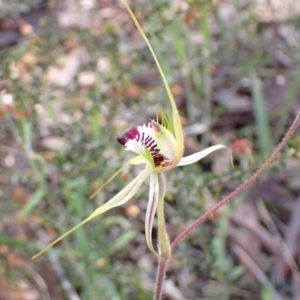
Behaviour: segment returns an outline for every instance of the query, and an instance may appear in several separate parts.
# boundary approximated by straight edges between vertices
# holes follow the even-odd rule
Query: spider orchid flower
[[[118,142],[128,150],[137,154],[137,156],[130,160],[105,182],[103,186],[94,193],[91,197],[93,197],[128,165],[145,165],[145,169],[123,189],[105,204],[98,208],[79,224],[58,238],[32,258],[34,259],[75,230],[99,215],[113,208],[124,204],[134,197],[143,183],[150,177],[149,199],[147,207],[145,223],[145,231],[146,239],[149,249],[156,255],[170,255],[170,246],[169,239],[166,232],[165,225],[163,203],[165,191],[164,173],[176,167],[188,165],[196,162],[213,152],[227,146],[221,145],[216,145],[191,155],[183,157],[184,147],[184,139],[182,127],[179,114],[173,97],[163,72],[154,52],[148,40],[135,17],[133,13],[124,0],[122,0],[132,19],[147,44],[150,51],[155,61],[161,76],[168,95],[172,111],[172,117],[170,118],[162,112],[162,125],[158,121],[152,120],[146,125],[132,127],[124,133],[121,137],[117,138]],[[155,214],[157,214],[158,226],[158,250],[155,249],[152,242],[152,231]]]
[[[164,217],[160,220],[158,211],[162,205],[157,206],[159,202],[163,202],[163,198],[165,190],[164,177],[163,173],[175,167],[188,165],[198,161],[213,152],[224,147],[223,145],[218,145],[210,147],[204,150],[189,156],[183,157],[178,150],[176,139],[171,131],[167,127],[170,123],[165,115],[163,115],[163,123],[165,123],[166,127],[153,120],[147,125],[139,126],[134,126],[129,129],[119,138],[117,138],[118,142],[124,146],[126,150],[133,151],[138,155],[132,163],[135,164],[145,164],[146,168],[138,177],[136,184],[140,186],[145,180],[146,175],[150,177],[149,199],[146,213],[145,228],[146,239],[148,246],[153,253],[157,255],[162,252],[159,248],[159,253],[154,248],[152,242],[152,231],[155,212],[158,216],[158,230],[164,227]],[[183,145],[179,145],[179,149],[182,149]]]

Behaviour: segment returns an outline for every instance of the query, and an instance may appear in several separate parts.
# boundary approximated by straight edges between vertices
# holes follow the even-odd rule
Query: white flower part
[[[152,128],[151,127],[150,123],[147,124],[149,125],[138,126],[136,127],[137,131],[137,132],[134,139],[129,139],[127,143],[125,145],[125,149],[128,150],[132,151],[136,153],[140,153],[145,146],[145,140],[150,141],[146,144],[151,146],[155,142]]]
[[[153,130],[149,122],[148,125],[138,126],[134,126],[129,129],[119,138],[117,138],[118,142],[124,146],[126,150],[132,151],[145,157],[150,154],[152,156],[155,167],[161,165],[165,160],[165,158],[158,147]]]
[[[222,148],[227,148],[226,146],[222,145],[215,145],[201,151],[185,157],[183,157],[177,165],[178,166],[183,166],[192,164],[200,160],[208,155],[213,152]]]
[[[146,239],[149,249],[156,255],[158,255],[157,251],[154,249],[152,241],[152,234],[154,218],[157,209],[157,205],[159,198],[159,190],[158,177],[157,173],[153,172],[150,172],[150,180],[149,199],[146,212],[145,223],[145,231]]]

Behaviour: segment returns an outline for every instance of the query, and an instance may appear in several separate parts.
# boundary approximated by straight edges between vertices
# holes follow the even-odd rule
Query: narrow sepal
[[[164,175],[165,174],[162,173],[158,174],[159,194],[157,208],[158,233],[158,241],[159,255],[164,257],[165,261],[169,259],[171,255],[171,250],[170,241],[166,230],[164,212],[164,207],[165,185],[165,180]]]
[[[149,195],[149,199],[147,207],[145,222],[145,231],[146,241],[149,248],[155,255],[159,255],[155,249],[154,249],[152,241],[152,236],[153,222],[156,211],[159,195],[158,174],[151,171],[150,176],[150,184]]]
[[[111,176],[108,180],[93,193],[89,198],[91,199],[93,198],[108,184],[126,167],[131,164],[136,165],[144,163],[148,163],[147,162],[142,156],[136,156],[127,162]]]
[[[131,199],[137,192],[142,184],[146,179],[149,175],[149,170],[148,168],[144,170],[133,180],[122,190],[110,200],[100,207],[98,208],[83,221],[61,236],[51,243],[36,255],[31,258],[35,259],[65,237],[77,229],[97,216],[113,208],[121,205],[125,203]]]
[[[166,90],[170,103],[172,110],[172,118],[175,135],[177,146],[177,155],[175,165],[179,162],[183,155],[184,149],[184,138],[183,133],[182,126],[179,113],[173,96],[163,71],[154,51],[148,39],[140,25],[134,14],[128,5],[125,0],[122,0],[126,8],[138,30],[142,36],[148,47],[151,53],[156,64],[160,74]]]
[[[177,166],[183,166],[195,163],[196,162],[207,156],[213,152],[220,149],[224,148],[228,148],[226,146],[222,145],[214,145],[216,146],[212,146],[194,154],[184,157],[181,159]]]
[[[141,155],[139,155],[129,161],[131,163],[129,164],[135,165],[146,164],[149,162]]]

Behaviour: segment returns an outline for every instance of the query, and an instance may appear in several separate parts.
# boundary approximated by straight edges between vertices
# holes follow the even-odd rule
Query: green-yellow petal
[[[125,203],[131,199],[137,192],[142,184],[146,179],[149,175],[149,170],[148,168],[144,170],[133,180],[122,190],[110,200],[100,207],[98,208],[83,221],[55,240],[42,250],[39,253],[32,257],[32,259],[35,259],[65,237],[77,229],[97,216],[113,208],[121,205]]]
[[[151,53],[156,64],[164,84],[169,100],[171,105],[173,126],[175,134],[177,149],[176,164],[179,162],[183,155],[184,149],[184,137],[179,113],[173,96],[163,71],[154,51],[149,41],[139,23],[134,15],[134,14],[128,5],[125,0],[122,0],[130,16],[147,45]]]

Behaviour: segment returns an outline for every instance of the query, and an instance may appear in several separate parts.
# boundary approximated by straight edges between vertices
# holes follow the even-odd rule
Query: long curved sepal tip
[[[156,64],[160,74],[168,96],[171,105],[172,111],[172,117],[174,130],[177,143],[178,158],[177,159],[176,163],[178,163],[181,158],[182,158],[184,150],[184,139],[182,127],[180,117],[175,101],[168,83],[160,64],[154,51],[148,39],[131,9],[125,0],[121,0],[125,6],[130,16],[134,23],[147,45],[151,53]]]
[[[33,257],[31,258],[34,259],[39,256],[65,237],[77,229],[97,216],[115,207],[122,205],[128,201],[136,194],[140,187],[143,183],[149,176],[149,170],[148,168],[144,170],[133,180],[122,190],[110,200],[100,207],[98,208],[83,221],[55,240]]]

